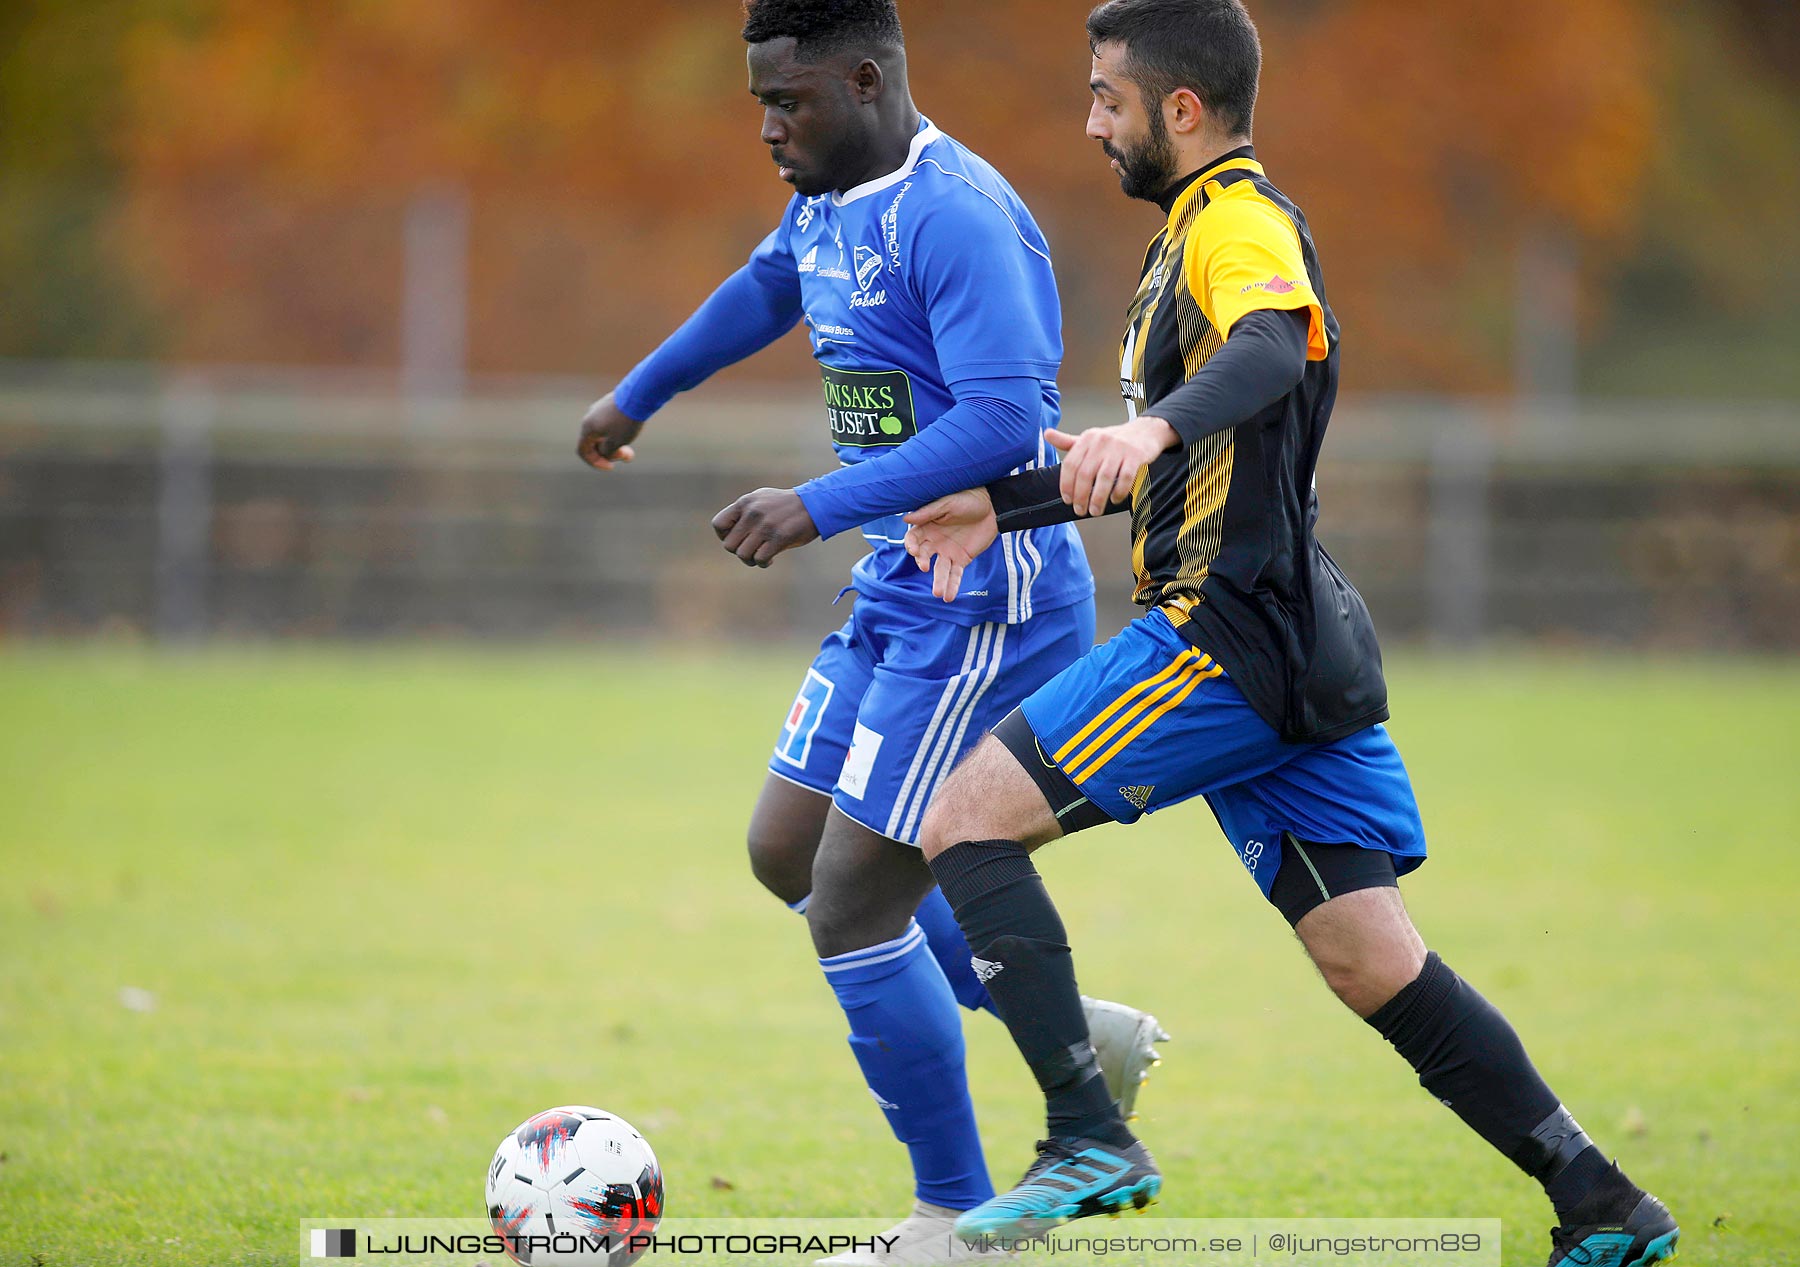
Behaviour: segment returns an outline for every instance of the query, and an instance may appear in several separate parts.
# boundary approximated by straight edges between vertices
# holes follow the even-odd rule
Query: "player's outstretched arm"
[[[946,602],[954,600],[964,569],[1004,531],[1020,531],[1124,509],[1139,473],[1166,449],[1178,443],[1173,427],[1160,418],[1144,417],[1114,427],[1094,428],[1071,437],[1053,429],[1044,432],[1047,443],[1066,455],[1061,465],[1027,471],[987,485],[942,497],[902,517],[909,526],[904,546],[921,569],[933,571],[933,594]]]
[[[712,525],[728,551],[750,566],[766,567],[784,551],[983,482],[1032,459],[1037,453],[1038,418],[1042,411],[1043,384],[1036,378],[961,381],[953,388],[957,403],[933,424],[878,457],[837,470],[794,489],[759,489],[740,498],[717,515]]]
[[[720,370],[762,349],[794,327],[801,315],[798,280],[785,250],[766,242],[745,266],[725,281],[675,333],[627,375],[615,389],[590,406],[581,423],[577,455],[595,469],[606,471],[636,456],[632,446],[647,419],[680,392],[693,388]]]
[[[886,516],[904,512],[950,494],[990,482],[1039,457],[1045,384],[1035,377],[960,380],[950,386],[956,403],[936,420],[903,443],[871,459],[842,467],[805,483],[797,489],[821,534],[827,537]]]
[[[1139,473],[1166,450],[1180,441],[1173,427],[1164,419],[1148,415],[1114,426],[1093,428],[1073,436],[1053,431],[1045,433],[1050,444],[1065,455],[1059,469],[1060,498],[1079,516],[1099,516],[1128,501]]]

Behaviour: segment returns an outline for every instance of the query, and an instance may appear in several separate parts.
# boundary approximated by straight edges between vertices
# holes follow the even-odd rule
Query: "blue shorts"
[[[1396,874],[1404,874],[1424,862],[1426,850],[1423,828],[1407,772],[1386,727],[1377,725],[1327,744],[1289,744],[1253,709],[1219,664],[1187,642],[1160,611],[1153,611],[1080,660],[1024,701],[1021,710],[1048,762],[1059,768],[1089,801],[1121,824],[1200,795],[1206,798],[1228,840],[1267,897],[1281,864],[1284,834],[1309,842],[1356,845],[1393,854]]]
[[[970,627],[939,619],[927,607],[859,598],[846,625],[825,639],[784,721],[768,769],[782,778],[832,797],[837,808],[856,822],[888,838],[916,845],[924,808],[960,756],[1021,701],[1092,649],[1096,613],[1092,599],[1036,614],[1020,624],[984,623]]]

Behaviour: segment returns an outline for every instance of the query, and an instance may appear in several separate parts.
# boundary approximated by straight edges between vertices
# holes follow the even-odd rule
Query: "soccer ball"
[[[489,1220],[495,1232],[506,1238],[508,1256],[526,1267],[625,1267],[642,1254],[627,1247],[627,1237],[654,1232],[663,1210],[663,1180],[659,1163],[645,1139],[623,1119],[588,1106],[561,1106],[534,1115],[502,1139],[487,1172],[485,1194]]]

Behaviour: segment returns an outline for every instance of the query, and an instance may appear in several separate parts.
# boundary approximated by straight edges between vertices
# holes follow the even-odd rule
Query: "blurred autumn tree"
[[[397,359],[404,207],[423,189],[466,189],[472,210],[469,358],[475,371],[618,372],[645,351],[766,233],[783,204],[746,93],[735,0],[630,5],[618,0],[182,0],[95,0],[115,14],[118,87],[85,163],[120,171],[124,193],[94,237],[162,321],[172,355],[211,359],[386,365]],[[1791,260],[1771,260],[1768,239],[1790,218],[1800,118],[1792,74],[1753,49],[1784,9],[1765,0],[1698,8],[1640,0],[1469,0],[1453,5],[1376,0],[1251,0],[1268,53],[1256,139],[1273,176],[1308,210],[1346,335],[1349,388],[1488,390],[1508,383],[1521,241],[1546,232],[1576,247],[1592,344],[1626,390],[1649,323],[1691,343],[1710,320],[1778,330],[1792,309]],[[1056,250],[1069,330],[1068,384],[1109,385],[1119,316],[1156,212],[1124,201],[1082,127],[1087,108],[1084,0],[902,0],[920,107],[1000,166],[1035,209]],[[55,89],[14,71],[9,57],[0,101]],[[759,370],[801,371],[803,353],[791,347]],[[1737,236],[1714,250],[1706,244],[1715,224]]]
[[[140,0],[92,0],[76,7],[50,0],[9,0],[0,6],[0,354],[30,357],[143,355],[155,349],[148,318],[128,280],[110,265],[109,247],[119,193],[119,166],[107,142],[122,129],[123,96],[116,90],[123,71],[123,33],[141,19],[149,6]]]
[[[1637,249],[1621,268],[1598,280],[1611,303],[1588,352],[1588,386],[1610,393],[1800,395],[1800,212],[1800,5],[1790,0],[1734,0],[1728,5],[1678,5],[1671,10],[1660,35],[1665,66],[1658,85],[1660,123],[1648,175],[1649,201]]]

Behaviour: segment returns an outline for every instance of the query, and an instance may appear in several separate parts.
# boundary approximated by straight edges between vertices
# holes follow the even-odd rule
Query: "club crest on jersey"
[[[859,245],[854,249],[854,259],[855,275],[859,288],[866,290],[868,286],[881,267],[881,258],[877,252],[867,246]]]

